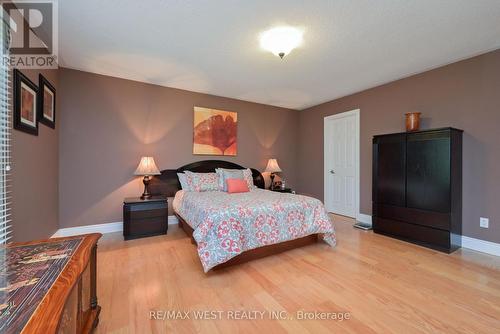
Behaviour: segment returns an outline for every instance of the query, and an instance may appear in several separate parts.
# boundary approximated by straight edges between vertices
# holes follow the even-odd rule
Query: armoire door
[[[378,204],[405,207],[406,203],[405,197],[406,193],[405,189],[406,183],[406,134],[395,134],[376,137],[374,140],[374,159],[373,178],[374,182],[373,187],[373,201]]]
[[[408,134],[407,139],[407,185],[406,189],[407,207],[418,209],[445,213],[450,212],[450,183],[451,159],[450,132],[446,130],[442,131]]]

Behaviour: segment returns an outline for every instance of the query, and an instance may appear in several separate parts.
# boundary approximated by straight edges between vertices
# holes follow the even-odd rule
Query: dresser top
[[[414,134],[431,132],[450,131],[464,132],[464,130],[459,129],[451,127],[443,127],[441,128],[429,129],[425,129],[417,131],[408,131],[392,133],[382,134],[378,135],[374,135],[374,138],[377,137],[389,135],[393,135],[410,134]]]

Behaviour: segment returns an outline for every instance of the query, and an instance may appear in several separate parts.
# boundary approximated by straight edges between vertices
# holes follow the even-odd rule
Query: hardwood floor
[[[105,235],[98,247],[98,297],[102,310],[97,333],[255,333],[332,333],[498,333],[500,326],[500,258],[464,249],[448,255],[382,236],[352,228],[352,221],[337,215],[334,219],[337,231],[338,245],[333,249],[321,243],[214,272],[204,274],[195,249],[183,231],[170,225],[168,235],[124,242],[119,233]],[[298,310],[324,312],[348,312],[350,320],[298,320]],[[190,319],[166,320],[151,320],[150,311],[188,311]],[[193,310],[221,311],[219,320],[195,320]],[[257,316],[257,320],[233,320],[238,315]],[[276,317],[286,315],[286,319],[270,319],[270,311]],[[264,311],[263,319],[251,311]],[[175,314],[156,313],[158,318]],[[233,311],[247,311],[247,313],[230,313]]]

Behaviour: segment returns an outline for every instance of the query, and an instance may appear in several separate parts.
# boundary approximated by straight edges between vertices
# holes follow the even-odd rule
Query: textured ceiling
[[[161,85],[290,108],[301,109],[446,64],[495,49],[500,48],[500,0],[332,0],[328,1],[266,0],[169,1],[165,0],[65,0],[59,2],[59,54],[61,66]],[[261,31],[279,24],[293,25],[305,28],[303,47],[295,50],[283,60],[259,48],[258,35]]]

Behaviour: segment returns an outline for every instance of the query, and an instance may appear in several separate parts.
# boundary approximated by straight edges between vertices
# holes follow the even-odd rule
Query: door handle
[[[330,170],[331,175],[332,174],[335,174],[334,170]]]

